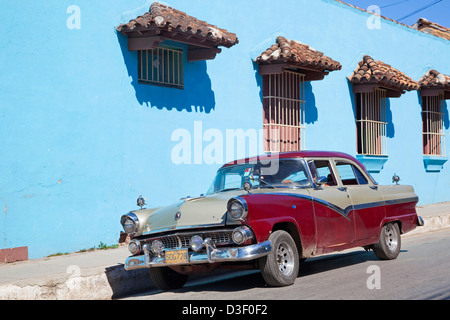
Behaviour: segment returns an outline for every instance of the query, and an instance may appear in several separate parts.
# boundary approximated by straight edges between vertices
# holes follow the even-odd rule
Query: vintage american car
[[[271,286],[285,286],[293,284],[298,275],[300,262],[307,258],[360,246],[373,251],[378,258],[383,260],[394,259],[399,255],[401,244],[401,235],[414,229],[424,221],[415,213],[418,197],[411,186],[395,184],[386,186],[378,185],[357,159],[344,153],[317,151],[300,151],[266,155],[227,163],[220,168],[208,192],[200,197],[188,197],[166,207],[146,209],[142,196],[138,200],[139,209],[121,216],[121,224],[132,239],[129,244],[131,255],[125,262],[125,270],[149,268],[152,281],[159,289],[168,290],[182,287],[191,273],[208,272],[218,267],[234,267],[259,268],[266,283]]]

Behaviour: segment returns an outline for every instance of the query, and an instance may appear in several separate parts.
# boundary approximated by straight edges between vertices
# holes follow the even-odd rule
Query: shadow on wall
[[[444,100],[444,125],[447,130],[450,128],[449,111],[447,100]]]
[[[314,94],[312,90],[312,87],[311,82],[305,82],[304,88],[305,92],[304,91],[305,107],[305,122],[308,124],[312,124],[318,121],[318,109],[316,105],[316,102]]]
[[[314,94],[312,88],[311,82],[304,82],[304,91],[303,96],[305,100],[305,105],[304,103],[305,111],[305,121],[307,124],[311,124],[315,123],[318,119],[318,111]],[[261,103],[261,111],[262,113],[263,99],[263,78],[259,72],[259,65],[255,62],[253,62],[253,67],[255,74],[255,78],[257,85],[259,89],[259,95]]]
[[[137,51],[128,51],[127,37],[117,32],[118,41],[122,52],[123,59],[129,75],[132,79],[131,84],[134,88],[137,101],[143,106],[152,107],[162,110],[162,109],[192,112],[200,112],[209,113],[215,109],[215,96],[211,86],[211,81],[207,72],[207,66],[206,61],[188,62],[185,57],[184,66],[184,89],[179,89],[138,83],[138,55]]]
[[[394,138],[395,134],[395,127],[393,121],[392,110],[391,112],[390,98],[386,98],[386,123],[387,121],[386,128],[386,136],[389,138]],[[354,116],[355,122],[356,120],[356,103],[355,98],[356,94],[353,91],[353,86],[349,81],[347,82],[348,86],[349,94],[351,98],[352,109]]]

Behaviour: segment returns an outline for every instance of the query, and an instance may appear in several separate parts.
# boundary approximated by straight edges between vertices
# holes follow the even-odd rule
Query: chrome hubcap
[[[398,237],[396,229],[389,225],[387,225],[385,229],[385,242],[390,251],[394,251],[397,249],[398,243]]]
[[[285,243],[281,243],[278,247],[276,252],[276,256],[278,267],[282,274],[286,276],[289,276],[292,272],[294,268],[294,255],[290,246]]]

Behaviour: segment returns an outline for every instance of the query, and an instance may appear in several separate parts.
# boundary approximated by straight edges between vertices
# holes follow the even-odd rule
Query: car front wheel
[[[298,275],[299,267],[299,257],[297,247],[290,234],[282,230],[274,231],[269,238],[272,244],[272,251],[266,256],[260,259],[260,269],[263,277],[266,283],[271,286],[287,286],[293,284]]]
[[[379,242],[373,245],[373,250],[375,254],[379,259],[384,260],[389,260],[396,259],[400,251],[401,245],[401,235],[400,230],[398,224],[394,223],[389,223],[382,227]]]

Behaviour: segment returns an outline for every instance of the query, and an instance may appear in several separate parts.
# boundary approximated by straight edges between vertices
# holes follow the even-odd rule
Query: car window
[[[233,188],[239,189],[241,186],[241,182],[242,180],[241,175],[237,174],[230,174],[225,176],[224,188],[227,189],[235,189]]]
[[[346,162],[341,161],[337,161],[336,163],[336,167],[342,182],[345,185],[361,185],[368,184],[367,180],[358,168],[351,164]]]
[[[277,159],[277,170],[264,170],[274,165],[271,163],[264,163],[260,162],[240,164],[226,167],[219,169],[215,178],[210,188],[208,189],[207,194],[238,189],[242,189],[244,181],[251,182],[253,188],[273,188],[277,186],[290,187],[310,187],[311,185],[303,163],[300,159]]]
[[[315,181],[319,183],[324,186],[333,186],[337,185],[336,180],[333,173],[331,168],[331,164],[329,160],[309,160],[308,163],[311,173]]]

